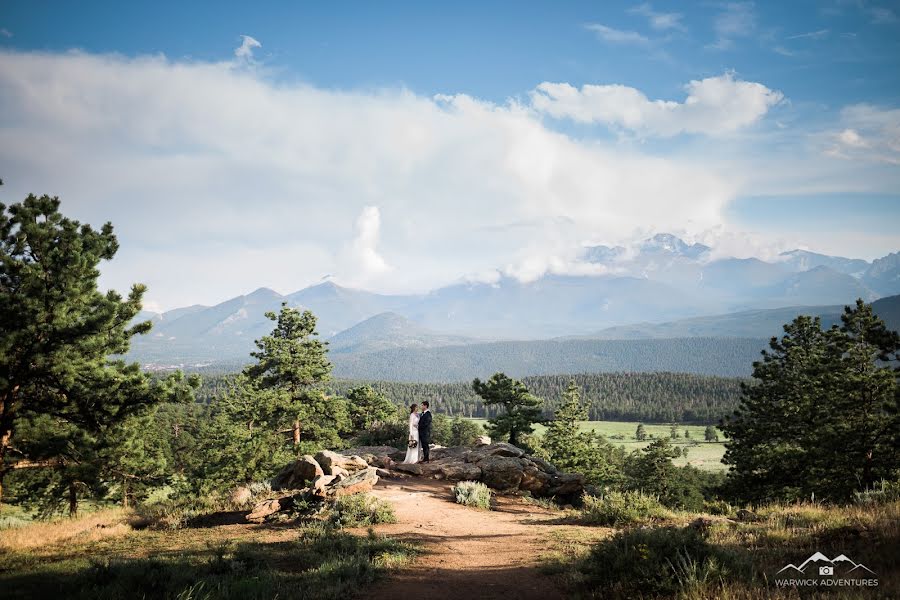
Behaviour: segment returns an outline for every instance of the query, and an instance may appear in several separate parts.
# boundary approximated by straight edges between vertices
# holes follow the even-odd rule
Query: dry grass
[[[0,531],[0,550],[11,551],[23,550],[55,544],[76,539],[80,543],[87,543],[113,537],[123,536],[133,530],[126,522],[129,513],[120,508],[110,508],[87,514],[74,519],[62,518],[46,522],[36,522],[23,526]]]

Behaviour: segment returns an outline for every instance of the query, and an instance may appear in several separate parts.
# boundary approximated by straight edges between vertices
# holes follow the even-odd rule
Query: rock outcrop
[[[299,504],[294,500],[303,500],[302,504],[315,504],[320,507],[324,500],[338,498],[343,496],[371,491],[379,479],[378,468],[371,466],[358,455],[345,455],[323,450],[314,457],[307,455],[285,466],[271,481],[272,490],[287,492],[277,498],[264,500],[256,504],[246,518],[249,522],[260,523],[284,518]]]
[[[574,473],[561,473],[552,464],[539,458],[530,456],[522,449],[507,443],[500,442],[486,445],[479,445],[473,448],[465,447],[434,448],[431,453],[432,460],[428,463],[406,464],[394,462],[396,457],[404,455],[402,451],[391,447],[369,447],[346,450],[342,454],[361,456],[371,465],[401,476],[409,475],[456,481],[469,480],[482,482],[492,488],[502,492],[526,491],[537,497],[556,497],[568,498],[580,495],[584,488],[584,476]]]

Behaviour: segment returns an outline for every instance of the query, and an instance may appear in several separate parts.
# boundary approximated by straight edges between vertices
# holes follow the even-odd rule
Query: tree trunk
[[[128,499],[128,491],[127,478],[123,477],[122,484],[123,508],[127,509],[129,508]]]
[[[299,420],[294,422],[292,431],[293,439],[293,444],[297,447],[300,443],[300,424]]]
[[[70,518],[76,517],[78,508],[77,503],[77,496],[76,485],[74,482],[69,484],[69,514]]]

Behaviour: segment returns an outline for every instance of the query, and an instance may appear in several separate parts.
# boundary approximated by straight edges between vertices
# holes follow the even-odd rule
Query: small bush
[[[200,517],[216,513],[242,510],[245,506],[237,506],[221,495],[213,494],[208,496],[186,497],[160,501],[149,505],[145,504],[138,505],[135,509],[136,519],[131,523],[133,527],[140,529],[146,527],[154,529],[178,529],[186,526],[191,521]]]
[[[703,512],[713,515],[722,516],[727,516],[735,514],[735,509],[731,504],[724,500],[718,499],[713,500],[708,500],[703,503]]]
[[[368,526],[385,523],[393,523],[397,521],[395,512],[390,504],[367,494],[361,493],[342,497],[337,499],[331,509],[329,520],[332,524],[341,527],[353,527]]]
[[[736,557],[708,543],[698,531],[688,528],[659,528],[655,529],[634,529],[621,532],[596,546],[579,567],[586,584],[601,597],[616,597],[629,598],[647,595],[666,595],[716,597],[711,592],[738,571],[749,576],[750,569],[739,568]]]
[[[583,520],[590,524],[610,526],[618,526],[644,523],[655,520],[665,519],[671,517],[672,513],[662,505],[656,497],[633,491],[624,492],[610,492],[602,496],[585,496],[583,500],[582,515]]]
[[[454,496],[457,503],[464,505],[481,509],[490,510],[491,490],[483,483],[471,481],[464,481],[456,484],[453,489]]]
[[[884,504],[900,500],[900,481],[890,481],[882,480],[879,484],[875,484],[872,488],[854,494],[854,500],[856,504],[867,506]]]

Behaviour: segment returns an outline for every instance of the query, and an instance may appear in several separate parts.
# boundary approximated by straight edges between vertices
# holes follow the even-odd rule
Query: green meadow
[[[686,425],[678,424],[677,429],[678,437],[672,440],[673,444],[681,449],[688,448],[688,456],[679,458],[672,461],[679,466],[689,464],[699,469],[710,471],[723,471],[728,469],[721,461],[725,451],[724,442],[725,436],[716,428],[719,438],[719,442],[704,442],[705,425]],[[652,442],[652,438],[661,437],[669,437],[671,433],[671,424],[655,424],[643,423],[648,439],[641,441],[634,438],[639,422],[599,421],[583,421],[578,424],[583,431],[593,431],[602,435],[611,443],[622,446],[627,450],[641,449]],[[534,432],[538,435],[543,435],[546,429],[543,425],[537,425]],[[482,425],[487,425],[487,419],[470,419]],[[689,437],[685,437],[686,432]]]

